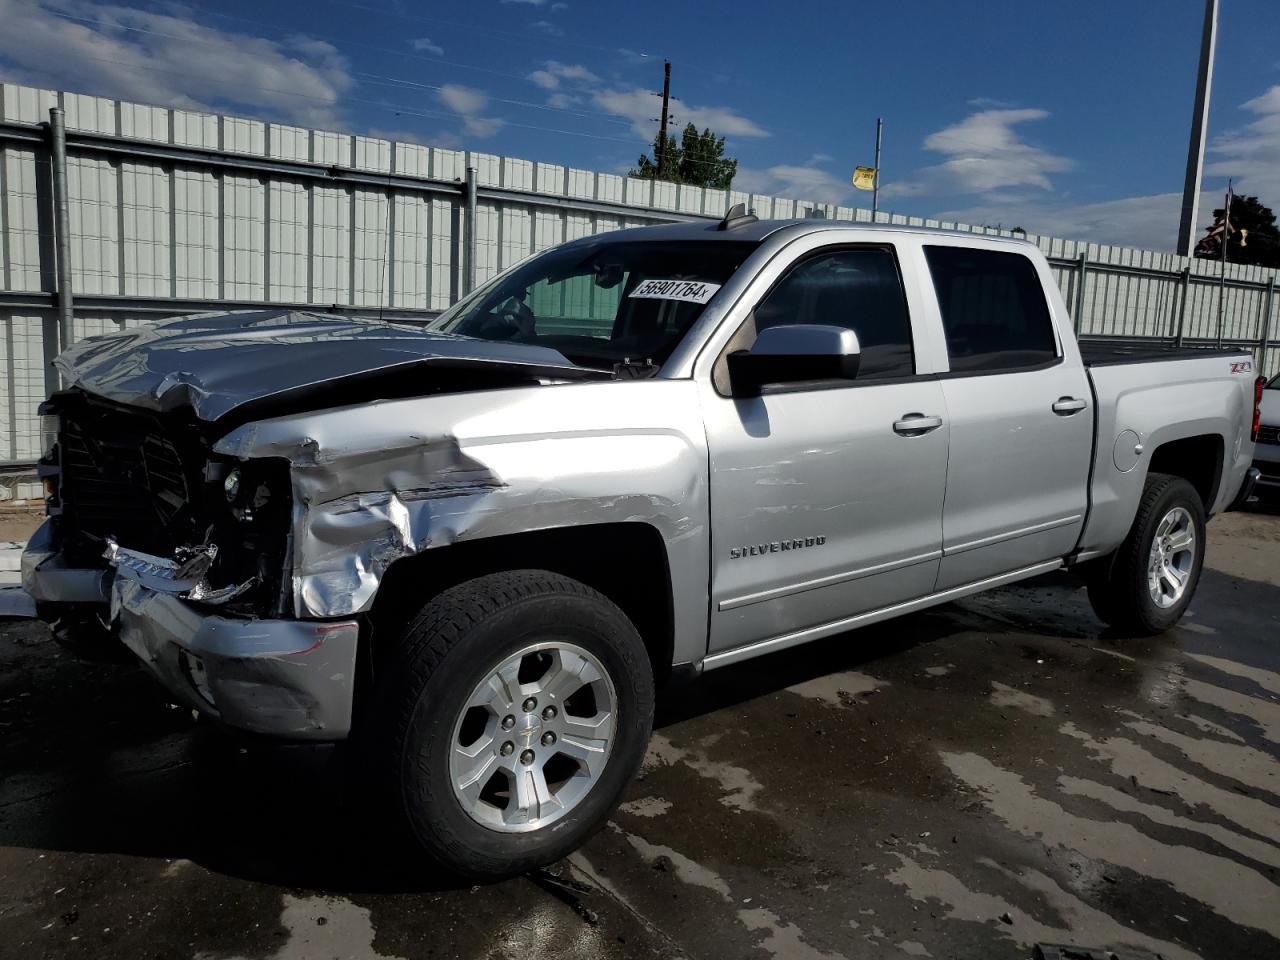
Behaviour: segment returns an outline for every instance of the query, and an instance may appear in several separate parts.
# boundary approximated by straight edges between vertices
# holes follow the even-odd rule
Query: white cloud
[[[975,97],[966,101],[967,105],[982,109],[1008,109],[1017,106],[1012,102],[994,98],[986,97]]]
[[[461,139],[455,134],[444,131],[426,134],[415,130],[376,127],[367,130],[367,136],[399,142],[455,149],[463,147]]]
[[[566,64],[555,61],[546,61],[544,67],[529,74],[528,79],[545,89],[557,89],[563,81],[589,83],[599,83],[599,78],[584,66],[577,64]]]
[[[503,4],[515,4],[532,6],[537,7],[541,7],[545,5],[548,0],[499,0]]]
[[[1053,188],[1048,174],[1066,171],[1074,166],[1073,161],[1022,141],[1014,129],[1016,125],[1049,117],[1048,111],[1036,109],[992,109],[975,112],[960,122],[929,135],[923,144],[926,149],[943,154],[947,159],[940,164],[921,169],[904,179],[885,182],[881,193],[887,197],[989,192],[994,190],[1027,187],[1049,190]]]
[[[443,56],[445,51],[441,46],[433,41],[428,37],[420,37],[410,41],[412,48],[416,51],[426,52],[435,56]]]
[[[530,29],[554,37],[560,37],[564,36],[564,30],[551,22],[544,20],[539,20],[529,23]]]
[[[454,112],[465,115],[477,114],[487,106],[489,98],[483,91],[458,84],[446,84],[439,89],[438,95],[441,101]]]
[[[1169,252],[1175,251],[1181,208],[1181,194],[1173,192],[1081,204],[1065,202],[1045,203],[1043,197],[1005,197],[993,196],[967,208],[947,210],[935,215],[943,220],[978,225],[1002,225],[1006,229],[1019,226],[1032,233]],[[1212,210],[1223,202],[1221,196],[1202,191],[1200,204],[1201,222],[1197,237],[1212,219]]]
[[[547,97],[546,105],[556,109],[569,109],[581,103],[581,98],[560,92],[556,92]]]
[[[673,123],[676,130],[682,129],[687,123],[693,123],[700,128],[708,127],[719,136],[766,137],[769,133],[753,121],[728,107],[710,106],[696,106],[671,97],[670,109],[674,117]],[[601,90],[593,94],[593,102],[604,110],[629,119],[636,135],[646,140],[652,140],[657,132],[657,123],[654,119],[660,110],[660,100],[647,90],[636,88],[628,90]]]
[[[792,197],[797,199],[836,204],[844,204],[848,202],[854,191],[849,181],[821,168],[812,160],[806,164],[796,165],[781,164],[762,169],[739,166],[733,182],[733,189],[761,194]]]
[[[489,104],[489,96],[481,90],[458,84],[446,84],[439,89],[437,96],[443,104],[462,118],[464,134],[479,139],[491,137],[503,127],[504,121],[499,118],[480,116]]]
[[[465,117],[463,128],[465,134],[478,139],[486,139],[496,134],[506,124],[501,118]]]
[[[1261,201],[1274,208],[1280,206],[1280,85],[1274,85],[1263,94],[1243,104],[1243,108],[1257,118],[1241,129],[1231,131],[1216,138],[1209,148],[1210,154],[1217,158],[1206,167],[1206,173],[1236,178],[1236,193],[1257,195]]]
[[[339,100],[353,84],[346,61],[330,43],[301,36],[276,41],[207,27],[184,17],[80,0],[0,0],[0,59],[14,79],[38,85],[169,106],[200,108],[223,103],[261,110],[292,121],[319,126],[339,125]]]
[[[551,4],[549,9],[553,13],[558,13],[566,11],[569,7],[569,4],[565,2],[556,2]]]

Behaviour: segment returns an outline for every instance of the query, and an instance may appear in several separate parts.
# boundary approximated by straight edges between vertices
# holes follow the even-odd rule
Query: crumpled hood
[[[322,397],[339,383],[416,365],[452,367],[506,368],[526,376],[562,379],[599,378],[602,372],[575,366],[557,351],[542,347],[482,340],[424,331],[420,326],[288,310],[267,310],[181,317],[115,334],[85,339],[65,351],[54,361],[67,387],[73,386],[118,403],[161,411],[190,407],[201,420],[214,421],[246,403],[272,398]]]

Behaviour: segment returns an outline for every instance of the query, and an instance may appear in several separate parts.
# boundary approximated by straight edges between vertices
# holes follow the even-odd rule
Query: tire
[[[1169,629],[1183,616],[1194,595],[1203,566],[1205,547],[1205,513],[1199,494],[1186,479],[1164,474],[1149,474],[1133,524],[1125,540],[1108,561],[1096,562],[1088,576],[1088,595],[1096,615],[1107,624],[1136,636],[1151,636]],[[1151,583],[1153,552],[1157,535],[1176,516],[1169,543],[1180,544],[1184,529],[1193,537],[1190,547],[1169,554],[1172,568],[1156,588]],[[1180,569],[1185,578],[1178,593],[1177,575]]]
[[[382,774],[398,818],[429,859],[458,875],[473,880],[496,880],[545,866],[567,855],[608,819],[638,769],[651,733],[654,702],[654,675],[644,643],[629,619],[608,599],[580,582],[542,570],[517,570],[486,575],[451,588],[426,603],[409,622],[375,692],[373,734],[381,740]],[[536,781],[535,769],[543,772],[546,791],[543,806],[519,803]],[[482,764],[492,765],[493,773],[478,772],[469,788],[454,787]],[[509,682],[487,683],[505,663]],[[587,723],[601,723],[591,734],[609,734],[603,739],[582,734]],[[593,758],[590,765],[568,756],[568,749]],[[477,761],[463,756],[480,745]],[[538,701],[533,711],[524,710],[530,696]],[[521,673],[512,678],[510,663],[518,663]],[[604,748],[586,752],[583,743]],[[537,756],[524,766],[525,753]],[[547,748],[548,733],[558,738]],[[545,664],[547,672],[530,680]]]

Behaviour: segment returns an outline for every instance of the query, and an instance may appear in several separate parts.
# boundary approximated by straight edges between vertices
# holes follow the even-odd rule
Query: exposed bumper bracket
[[[112,586],[112,618],[118,622],[121,640],[172,694],[191,707],[235,727],[257,733],[302,740],[338,740],[347,737],[351,724],[359,625],[356,621],[329,622],[243,619],[208,615],[173,595],[152,590],[136,580],[119,577]]]

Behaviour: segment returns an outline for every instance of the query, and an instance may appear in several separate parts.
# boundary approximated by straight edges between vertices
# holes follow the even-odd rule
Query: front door
[[[918,374],[911,317],[892,246],[819,247],[790,266],[756,305],[731,343],[733,349],[748,349],[760,329],[778,324],[811,323],[848,326],[858,334],[862,352],[858,380],[781,385],[755,398],[730,398],[721,375],[703,386],[702,397],[710,454],[710,491],[713,537],[710,653],[720,652],[821,630],[851,616],[931,593],[938,573],[949,432],[941,383],[931,376]]]

